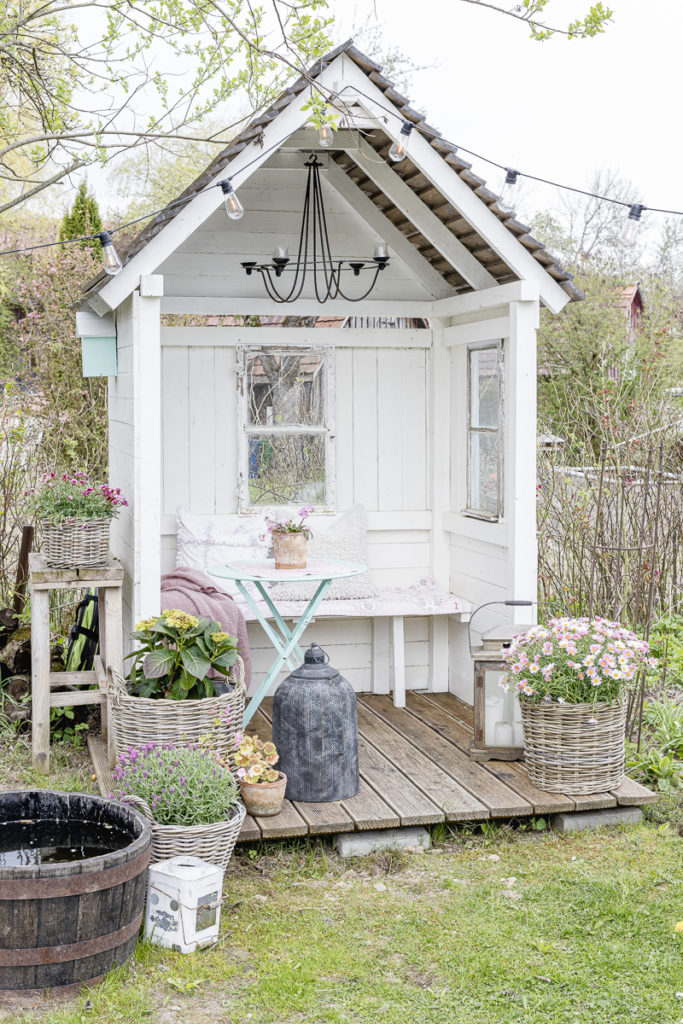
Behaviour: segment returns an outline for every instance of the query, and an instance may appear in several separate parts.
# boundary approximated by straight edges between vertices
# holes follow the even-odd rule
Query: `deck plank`
[[[430,801],[443,811],[447,821],[468,820],[480,820],[489,817],[489,809],[412,743],[406,739],[366,706],[363,697],[358,700],[359,729],[365,740],[369,742],[387,758],[428,797]]]
[[[559,794],[574,803],[573,810],[580,811],[600,809],[616,806],[617,798],[609,792],[581,795]],[[431,702],[436,704],[461,722],[461,729],[466,727],[462,725],[462,721],[459,717],[461,702],[451,694],[428,694],[424,696]],[[523,765],[522,761],[517,764]]]
[[[359,738],[359,762],[361,777],[382,799],[398,817],[400,826],[408,826],[434,824],[445,820],[444,812],[434,803],[361,734]]]
[[[533,805],[520,797],[518,793],[470,758],[434,727],[418,716],[422,712],[429,717],[432,707],[415,695],[411,702],[410,713],[394,707],[390,698],[382,696],[363,697],[362,703],[377,714],[396,731],[419,749],[480,803],[487,807],[492,817],[527,816],[533,813]]]
[[[493,760],[479,763],[479,767],[511,789],[532,808],[531,812],[536,815],[572,811],[576,808],[573,799],[569,796],[548,793],[539,789],[531,783],[525,768],[520,762],[514,762]],[[431,695],[407,694],[407,706],[411,713],[416,715],[436,732],[455,745],[469,758],[469,749],[472,732],[461,720],[428,699]],[[459,714],[461,702],[443,702]]]
[[[611,791],[612,795],[617,799],[618,806],[638,806],[646,804],[654,803],[658,798],[656,793],[632,779],[625,777],[620,786]]]
[[[113,793],[115,786],[113,775],[108,760],[107,747],[100,735],[88,734],[87,739],[87,744],[100,793],[104,797],[108,797]]]

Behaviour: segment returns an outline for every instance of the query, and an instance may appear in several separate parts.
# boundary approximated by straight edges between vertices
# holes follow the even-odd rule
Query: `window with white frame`
[[[468,483],[467,490],[467,514],[490,520],[498,520],[503,512],[503,341],[468,347],[467,460]]]
[[[239,490],[241,510],[261,506],[281,506],[310,504],[315,508],[330,507],[334,501],[333,377],[333,349],[294,348],[262,346],[240,348],[238,352],[238,435],[240,447]]]

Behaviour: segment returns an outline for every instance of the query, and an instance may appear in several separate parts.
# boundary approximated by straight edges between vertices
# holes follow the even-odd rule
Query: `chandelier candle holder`
[[[307,169],[307,180],[296,261],[291,260],[289,249],[285,246],[276,246],[271,262],[260,264],[255,261],[245,261],[241,264],[247,276],[257,273],[261,274],[268,296],[278,303],[295,302],[301,295],[307,280],[312,278],[315,297],[320,304],[340,296],[348,301],[361,301],[372,292],[380,273],[390,264],[387,243],[377,243],[372,257],[360,257],[352,260],[334,258],[331,249],[320,180],[320,161],[314,153],[304,164]],[[347,294],[342,287],[342,275],[350,273],[355,279],[366,273],[370,274],[369,284],[360,295]],[[279,288],[277,282],[285,272],[294,274],[289,290]]]

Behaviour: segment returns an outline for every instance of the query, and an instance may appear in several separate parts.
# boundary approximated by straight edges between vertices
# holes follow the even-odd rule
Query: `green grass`
[[[227,876],[221,940],[216,947],[187,957],[141,943],[135,960],[85,995],[59,1006],[46,1001],[30,1012],[8,1011],[13,1024],[67,1024],[153,1021],[157,1024],[342,1024],[441,1024],[680,1024],[683,1007],[675,992],[683,990],[683,933],[674,933],[674,924],[683,918],[683,843],[671,826],[648,823],[627,829],[578,834],[490,832],[485,838],[464,832],[455,837],[441,834],[441,854],[395,854],[342,862],[325,844],[308,842],[237,855]]]

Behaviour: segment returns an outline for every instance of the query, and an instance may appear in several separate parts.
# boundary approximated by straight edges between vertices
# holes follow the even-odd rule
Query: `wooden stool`
[[[32,762],[34,768],[46,773],[49,769],[50,739],[50,708],[88,704],[101,705],[103,735],[111,757],[113,741],[109,734],[106,697],[102,689],[109,666],[122,671],[123,652],[122,643],[122,596],[123,566],[110,555],[105,565],[90,568],[57,569],[48,567],[41,553],[33,553],[29,560],[29,572],[31,604],[32,706]],[[50,651],[49,591],[53,590],[97,588],[99,592],[99,654],[95,657],[93,671],[51,672],[50,667]],[[63,692],[51,692],[57,688],[66,686],[76,688]],[[88,689],[94,684],[101,686],[98,691]]]

